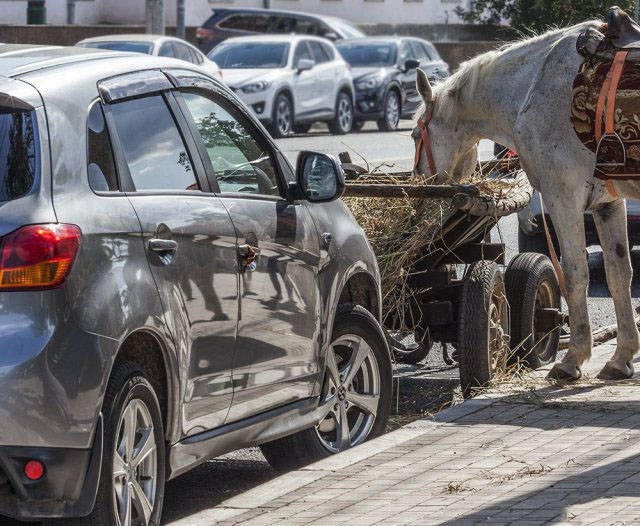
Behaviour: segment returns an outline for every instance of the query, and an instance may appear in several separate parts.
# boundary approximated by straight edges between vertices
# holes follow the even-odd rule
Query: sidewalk
[[[417,421],[391,433],[346,452],[282,476],[212,508],[170,523],[174,526],[302,524],[332,525],[336,524],[363,525],[492,524],[640,524],[640,377],[617,383],[603,383],[593,377],[615,349],[615,342],[596,347],[592,360],[585,369],[585,378],[578,385],[561,388],[547,384],[544,369],[521,381],[439,413],[434,419]]]

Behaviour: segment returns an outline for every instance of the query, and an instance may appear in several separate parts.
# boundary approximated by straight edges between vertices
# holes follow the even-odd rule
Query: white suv
[[[269,129],[274,137],[283,137],[293,133],[306,133],[313,122],[326,121],[333,134],[344,134],[350,132],[353,122],[353,82],[349,67],[330,41],[312,36],[279,35],[267,36],[262,35],[228,39],[213,49],[208,56],[222,68],[225,81]]]

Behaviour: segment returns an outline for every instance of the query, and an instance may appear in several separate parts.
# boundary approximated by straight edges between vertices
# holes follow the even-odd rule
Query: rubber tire
[[[497,288],[501,288],[504,295],[504,281],[502,272],[495,262],[482,260],[473,264],[464,280],[459,307],[458,334],[456,348],[460,374],[460,380],[463,396],[468,399],[473,396],[476,389],[486,387],[492,379],[492,374],[490,365],[489,332],[489,309],[493,292]],[[505,331],[509,329],[508,324]]]
[[[550,258],[550,254],[545,234],[546,233],[542,232],[531,234],[526,234],[518,227],[518,248],[520,253],[533,252],[545,255]],[[557,256],[560,257],[560,253],[559,244],[555,233],[551,231],[551,236]]]
[[[299,134],[307,134],[311,128],[312,124],[313,123],[302,123],[300,124],[294,124],[292,128],[294,133]]]
[[[153,388],[136,364],[129,362],[121,362],[114,367],[111,375],[103,403],[102,409],[105,425],[104,445],[100,479],[95,506],[91,514],[87,517],[58,519],[43,522],[41,526],[111,526],[115,523],[112,519],[112,490],[111,481],[112,455],[117,427],[122,412],[127,403],[134,397],[138,398],[144,401],[150,411],[153,422],[157,449],[158,475],[155,503],[150,522],[153,526],[159,526],[161,521],[162,507],[164,495],[165,473],[165,443],[163,425],[158,400]]]
[[[293,127],[294,111],[293,104],[290,96],[286,93],[282,92],[277,95],[274,101],[272,112],[272,121],[269,127],[272,137],[276,139],[290,136],[293,131]],[[282,134],[278,128],[276,116],[278,106],[281,99],[285,98],[287,100],[290,106],[291,116],[292,122],[291,126],[291,130],[287,133]]]
[[[561,297],[557,277],[551,261],[545,255],[537,253],[521,253],[512,259],[505,273],[505,287],[511,315],[510,332],[513,357],[529,368],[536,369],[554,361],[558,350],[560,335],[560,330],[555,330],[550,336],[544,349],[535,349],[534,337],[532,333],[534,320],[536,295],[540,285],[546,281],[552,288],[554,306],[561,307]]]
[[[351,131],[361,131],[365,124],[365,121],[363,120],[355,120],[354,118]]]
[[[397,362],[412,365],[416,364],[425,359],[428,355],[433,345],[428,333],[419,327],[415,331],[417,340],[421,340],[419,347],[413,351],[409,352],[394,352],[394,356]]]
[[[342,129],[339,123],[338,107],[341,100],[346,98],[349,102],[351,109],[352,119],[351,121],[353,126],[354,118],[354,110],[353,101],[350,95],[346,91],[341,91],[338,95],[336,100],[335,107],[335,114],[333,119],[327,123],[330,133],[334,135],[344,135],[350,132],[352,128],[351,127],[347,130]]]
[[[346,334],[355,334],[365,339],[370,346],[378,360],[378,365],[381,378],[381,395],[378,407],[377,418],[367,439],[372,439],[384,433],[389,417],[391,405],[393,382],[391,358],[385,334],[374,316],[363,307],[351,304],[339,305],[335,320],[332,337],[332,341]],[[285,471],[298,468],[305,465],[331,456],[331,454],[321,443],[313,427],[286,437],[260,445],[262,453],[273,468],[280,471]]]
[[[384,116],[377,120],[377,125],[379,130],[383,132],[389,132],[397,130],[399,124],[401,111],[400,106],[400,98],[397,92],[393,88],[387,92],[385,97],[384,104]],[[389,126],[387,117],[386,113],[388,100],[391,96],[395,96],[398,100],[399,108],[399,114],[398,121],[395,127]]]

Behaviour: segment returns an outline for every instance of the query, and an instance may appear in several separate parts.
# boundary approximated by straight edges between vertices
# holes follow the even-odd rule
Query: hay
[[[459,210],[450,199],[430,199],[402,198],[386,199],[367,197],[344,197],[343,200],[365,232],[377,257],[382,279],[383,311],[386,325],[392,324],[395,330],[413,330],[419,323],[420,309],[411,308],[419,291],[409,288],[408,281],[414,264],[421,258],[432,253],[436,244],[442,242],[444,225]],[[513,186],[508,182],[500,179],[487,179],[479,170],[464,184],[476,184],[481,193],[501,197]],[[397,177],[392,174],[362,174],[350,182],[356,183],[383,184],[424,185],[424,179],[417,177]]]

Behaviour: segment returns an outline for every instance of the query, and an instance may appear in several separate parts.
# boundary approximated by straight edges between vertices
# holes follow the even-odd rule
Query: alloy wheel
[[[375,422],[381,393],[381,380],[379,368],[373,350],[362,337],[355,335],[342,335],[331,344],[327,354],[326,378],[322,404],[324,417],[315,428],[321,443],[332,454],[359,444],[367,439]]]
[[[280,134],[284,136],[291,134],[292,124],[292,112],[290,103],[286,97],[282,96],[277,100],[276,115],[276,125]]]
[[[113,490],[114,514],[117,526],[148,526],[153,512],[158,472],[157,451],[152,416],[147,406],[142,400],[134,398],[125,407],[118,424],[113,456]]]
[[[350,101],[346,95],[340,98],[338,106],[338,122],[342,130],[346,132],[351,130],[353,118],[353,109]]]
[[[395,130],[398,126],[400,110],[399,100],[397,95],[395,91],[390,91],[387,97],[385,112],[385,116],[388,126],[391,130]]]

